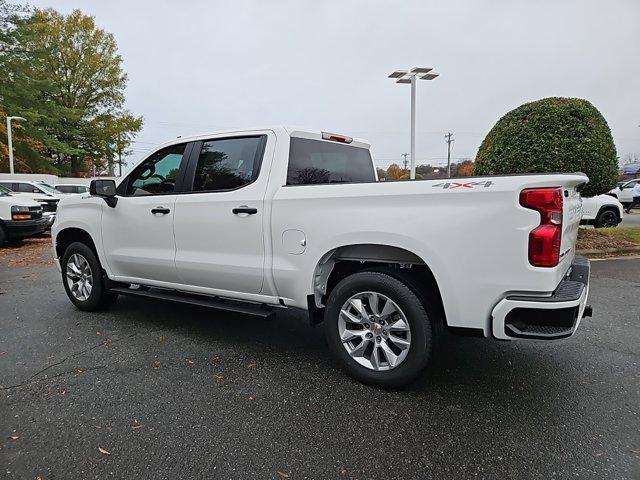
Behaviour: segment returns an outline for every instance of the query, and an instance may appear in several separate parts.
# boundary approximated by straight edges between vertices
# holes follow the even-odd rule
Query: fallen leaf
[[[77,369],[76,372],[79,374],[84,372],[85,371],[81,369]]]
[[[221,381],[225,379],[224,375],[214,375],[214,379],[217,381]]]
[[[8,438],[14,441],[18,439],[19,437],[20,436],[11,435],[13,436],[8,436]]]
[[[154,361],[153,363],[153,367],[155,368],[159,368],[160,366],[160,362],[158,361]]]
[[[348,472],[347,471],[345,468],[342,468],[340,471],[340,475],[342,476],[346,476]]]
[[[252,400],[253,402],[254,398],[253,396],[249,396],[248,398],[251,402]]]
[[[135,430],[141,428],[145,426],[144,424],[138,424],[140,425],[136,425],[132,426],[132,430]]]
[[[281,471],[277,471],[277,473],[280,477],[285,478],[289,478],[289,475],[288,474]]]
[[[160,335],[159,337],[159,341],[160,343],[164,342],[165,338],[164,335]]]
[[[102,334],[100,333],[102,332],[98,331],[97,330],[96,335],[100,336]]]
[[[187,364],[192,365],[194,364],[193,360],[192,360],[188,358],[186,360]]]
[[[254,368],[256,367],[256,363],[251,363],[246,366],[249,368]]]
[[[63,389],[60,393],[60,395],[65,395],[66,393],[66,388],[64,391]]]
[[[98,447],[98,450],[101,454],[106,455],[110,455],[112,454],[108,451],[100,447]]]

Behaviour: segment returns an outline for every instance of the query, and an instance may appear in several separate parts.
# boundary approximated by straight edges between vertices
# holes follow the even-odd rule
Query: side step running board
[[[274,316],[273,310],[269,307],[261,305],[249,303],[243,303],[230,300],[224,300],[212,297],[208,297],[185,294],[176,291],[160,289],[140,290],[123,287],[111,287],[109,291],[120,294],[159,300],[165,300],[210,308],[249,315],[258,316],[267,319]]]

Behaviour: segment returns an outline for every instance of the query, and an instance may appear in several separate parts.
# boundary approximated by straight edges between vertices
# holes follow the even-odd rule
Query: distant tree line
[[[416,179],[435,179],[447,177],[447,170],[446,166],[433,166],[429,164],[416,165]],[[393,162],[386,170],[382,168],[377,167],[378,178],[388,180],[408,180],[410,177],[410,171],[401,167],[397,164]],[[451,177],[464,177],[473,175],[474,163],[471,159],[466,159],[458,163],[451,163]]]
[[[0,0],[0,112],[0,171],[9,171],[6,123],[6,115],[25,117],[27,121],[13,123],[14,162],[16,172],[52,173],[60,175],[89,176],[93,170],[111,172],[119,154],[126,155],[134,137],[142,129],[143,119],[134,115],[125,108],[125,91],[127,80],[113,35],[97,27],[93,18],[77,10],[65,16],[52,9],[33,9]]]

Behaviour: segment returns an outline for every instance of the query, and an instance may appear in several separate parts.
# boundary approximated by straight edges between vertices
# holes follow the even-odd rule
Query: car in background
[[[4,187],[0,186],[0,246],[4,244],[7,240],[14,240],[41,234],[49,227],[47,219],[43,217],[43,213],[41,205],[32,200],[12,194],[12,192]]]
[[[54,223],[57,209],[58,202],[64,197],[68,195],[61,192],[45,182],[24,180],[0,180],[0,185],[10,190],[15,194],[35,201],[41,205],[43,210],[43,216],[47,218],[49,227]]]
[[[596,228],[609,227],[616,227],[622,221],[624,208],[619,200],[608,194],[604,194],[592,197],[583,197],[582,200],[583,211],[582,218],[580,223],[584,225],[592,225]]]
[[[625,206],[633,201],[633,189],[638,182],[640,182],[640,179],[634,179],[623,182],[618,182],[618,186],[609,191],[607,194],[617,199]]]
[[[89,193],[89,186],[82,184],[57,184],[53,187],[57,190],[63,193],[70,194],[80,194]]]

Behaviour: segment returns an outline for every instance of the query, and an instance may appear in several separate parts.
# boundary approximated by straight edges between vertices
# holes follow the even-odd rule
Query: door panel
[[[267,134],[245,137],[220,138],[208,140],[194,148],[187,175],[194,191],[180,196],[175,203],[176,268],[181,281],[185,284],[219,290],[248,293],[260,293],[263,286],[265,249],[264,244],[264,198],[269,172],[260,173],[260,168],[267,141]]]
[[[119,197],[116,207],[112,208],[104,204],[102,210],[102,236],[107,262],[114,275],[167,282],[178,282],[174,261],[175,253],[175,243],[173,231],[174,208],[177,195],[159,195],[157,196]],[[158,207],[168,209],[169,213],[163,214],[150,212]]]
[[[102,211],[102,237],[107,263],[115,276],[174,283],[178,283],[175,261],[174,217],[177,192],[182,191],[184,174],[192,144],[174,144],[160,149],[138,164],[134,169],[117,187],[118,201],[114,208],[104,205]]]
[[[181,196],[176,203],[175,229],[176,249],[176,267],[182,282],[189,285],[232,291],[241,291],[247,293],[259,293],[262,287],[263,277],[264,248],[263,229],[263,200],[256,200],[259,196],[253,187],[246,191],[242,190],[231,192],[192,194]],[[242,205],[257,209],[257,214],[234,214],[231,210]]]

